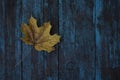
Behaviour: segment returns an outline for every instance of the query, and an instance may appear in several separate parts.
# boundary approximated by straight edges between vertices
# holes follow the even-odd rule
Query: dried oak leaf
[[[56,34],[52,35],[50,35],[51,26],[50,22],[47,22],[45,23],[40,27],[37,26],[37,22],[35,18],[31,17],[29,20],[29,24],[28,25],[24,23],[24,25],[23,23],[21,27],[21,31],[24,35],[21,39],[22,41],[29,45],[31,45],[38,51],[39,51],[43,50],[48,52],[48,53],[54,50],[55,50],[54,45],[58,43],[59,41],[60,43],[60,36]]]

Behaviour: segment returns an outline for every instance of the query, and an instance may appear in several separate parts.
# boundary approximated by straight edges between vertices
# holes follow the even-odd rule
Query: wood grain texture
[[[75,0],[68,0],[70,1],[66,0],[67,1],[63,0],[59,0],[59,6],[60,4],[59,9],[59,31],[60,35],[63,35],[61,40],[63,41],[60,43],[59,54],[59,79],[62,80],[66,80],[71,79],[69,80],[76,78],[77,74],[76,70],[72,70],[74,69],[72,68],[76,68],[76,61],[74,61],[75,57],[74,58],[75,51],[74,53],[75,49],[75,22],[73,18],[74,18],[74,8],[71,8],[75,6],[74,1]],[[74,74],[72,74],[73,72],[74,71]],[[66,77],[64,76],[65,74],[66,76]]]
[[[120,0],[1,0],[0,5],[0,80],[120,80],[119,73],[120,75],[120,10],[119,12],[120,4]],[[56,50],[49,54],[47,52],[43,51],[38,52],[30,46],[25,44],[20,40],[21,35],[20,28],[22,23],[28,23],[28,21],[31,16],[35,17],[38,21],[38,26],[42,25],[42,23],[50,21],[53,27],[52,26],[51,34],[58,33],[61,37],[61,43],[56,46]]]
[[[118,30],[119,25],[117,25],[120,18],[119,19],[119,14],[118,9],[120,4],[119,4],[118,0],[113,1],[113,0],[104,1],[102,0],[96,0],[96,8],[95,12],[96,16],[95,14],[96,20],[95,19],[96,35],[96,62],[97,60],[96,65],[97,65],[95,69],[99,71],[96,71],[96,79],[101,80],[119,80],[120,78],[118,75],[120,72],[119,60],[120,56],[119,58],[119,52],[120,54],[118,47],[117,48],[119,41],[118,42],[119,37],[118,36],[119,32],[119,28]]]
[[[4,36],[5,38],[4,33],[4,27],[2,26],[4,26],[3,22],[5,21],[4,16],[5,18],[4,13],[5,15],[4,6],[3,0],[0,4],[0,79],[4,79],[5,67],[4,68],[5,64],[5,43]]]
[[[60,56],[59,54],[60,60],[59,59],[60,66],[60,70],[59,68],[60,74],[60,79],[63,80],[83,80],[94,79],[94,55],[92,54],[96,54],[94,52],[94,33],[94,29],[92,17],[93,13],[91,8],[92,6],[92,0],[90,3],[86,3],[88,2],[84,0],[80,1],[71,0],[67,2],[67,1],[65,2],[64,0],[62,1],[60,0],[60,7],[61,5],[60,12],[60,27],[59,25],[61,35],[63,35],[63,40],[60,45],[61,45],[60,50]],[[66,75],[66,77],[63,76]],[[90,35],[91,37],[88,36]]]
[[[43,4],[43,22],[48,22],[49,20],[52,25],[52,28],[50,33],[52,34],[57,33],[58,33],[58,0],[53,0],[55,1],[51,0],[42,0],[44,1]],[[55,49],[55,51],[50,53],[51,54],[45,53],[46,55],[45,54],[46,58],[46,60],[45,64],[46,62],[45,66],[46,64],[45,70],[46,80],[58,80],[58,46],[56,46]]]

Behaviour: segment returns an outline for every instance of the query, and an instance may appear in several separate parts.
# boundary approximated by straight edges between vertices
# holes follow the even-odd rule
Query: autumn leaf
[[[37,22],[35,18],[31,17],[29,20],[29,24],[28,25],[24,23],[25,24],[22,24],[21,28],[21,32],[24,34],[22,38],[21,39],[22,41],[29,45],[31,45],[38,51],[42,51],[43,50],[48,52],[49,53],[54,50],[55,50],[54,45],[56,45],[59,41],[60,43],[60,36],[56,34],[52,35],[50,35],[51,26],[50,22],[47,22],[43,24],[43,25],[39,27],[37,26]]]

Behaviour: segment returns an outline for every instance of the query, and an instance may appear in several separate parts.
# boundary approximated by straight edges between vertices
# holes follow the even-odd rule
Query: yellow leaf
[[[23,32],[23,37],[21,39],[22,41],[29,45],[35,46],[33,47],[38,51],[42,51],[43,50],[49,52],[53,51],[54,49],[55,51],[54,45],[56,45],[59,41],[60,43],[60,36],[56,34],[52,35],[50,35],[51,26],[50,22],[47,22],[43,24],[43,25],[39,27],[37,26],[37,22],[35,18],[31,17],[29,20],[29,24],[28,25],[26,24],[22,24],[21,29],[22,34]]]

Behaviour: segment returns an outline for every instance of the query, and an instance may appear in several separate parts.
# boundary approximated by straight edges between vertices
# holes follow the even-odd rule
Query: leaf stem
[[[20,61],[16,63],[15,67],[16,69],[16,66],[20,64],[29,54],[28,52],[25,56],[24,55],[22,59],[20,59]]]
[[[28,53],[24,56],[23,57],[23,58],[18,61],[20,62],[17,62],[14,68],[11,73],[11,74],[6,76],[6,74],[5,77],[11,76],[12,74],[15,70],[18,65],[30,54]],[[0,80],[3,80],[4,76],[4,75],[2,75],[1,77],[0,75]],[[32,46],[32,48],[33,48],[33,47]]]

